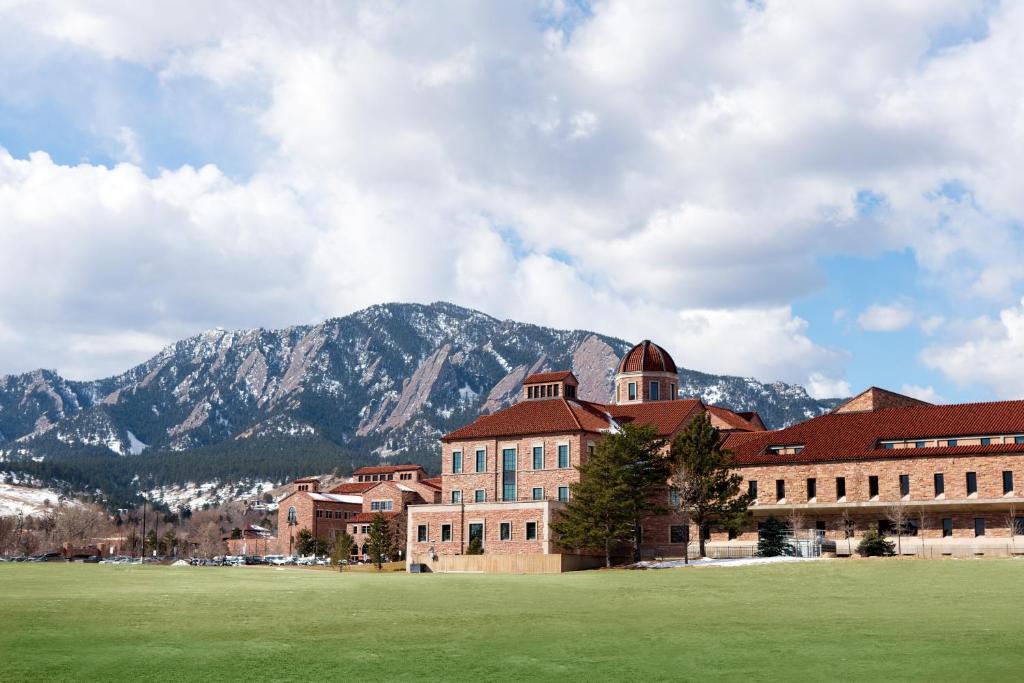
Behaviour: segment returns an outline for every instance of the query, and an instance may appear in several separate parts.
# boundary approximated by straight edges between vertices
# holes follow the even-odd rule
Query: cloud
[[[903,384],[900,389],[899,393],[909,396],[934,404],[941,404],[946,402],[936,391],[931,385],[927,386],[922,386],[911,384]]]
[[[862,329],[867,331],[890,332],[902,330],[909,326],[913,320],[914,316],[913,312],[902,304],[880,305],[876,304],[871,306],[860,314],[857,319],[858,324]]]
[[[841,379],[834,379],[827,377],[821,373],[815,372],[810,374],[806,387],[807,391],[812,397],[821,399],[828,398],[842,398],[852,395],[852,391],[848,381]]]
[[[24,159],[0,154],[1,316],[22,342],[0,341],[0,372],[54,364],[100,373],[119,368],[89,349],[70,355],[70,335],[138,334],[161,340],[213,326],[277,325],[316,320],[387,299],[451,299],[502,316],[662,340],[688,367],[813,383],[823,392],[840,390],[847,355],[813,342],[813,330],[792,312],[791,302],[820,288],[828,278],[819,265],[827,256],[911,248],[922,271],[948,290],[1002,302],[1024,279],[1012,263],[1021,261],[1019,174],[1008,160],[1024,156],[1018,125],[1021,84],[1011,77],[1024,55],[1024,9],[977,2],[808,4],[744,3],[636,3],[612,0],[584,15],[499,3],[288,5],[252,3],[113,10],[105,3],[16,3],[0,13],[0,29],[31,44],[35,64],[65,65],[69,55],[128,65],[152,76],[157,98],[203,89],[203,117],[245,118],[262,153],[243,173],[229,173],[220,159],[143,174],[135,136],[124,137],[120,166],[58,164],[42,153]],[[146,163],[159,167],[150,136],[99,91],[80,111],[108,136],[122,125],[145,140]],[[185,108],[182,134],[205,140],[217,126]],[[0,98],[39,97],[38,93],[6,88]],[[958,35],[979,26],[983,29],[937,46],[936,36]],[[13,52],[0,73],[24,69]],[[910,324],[905,311],[881,325]],[[33,291],[31,305],[13,292]]]
[[[1000,397],[1018,399],[1024,396],[1024,301],[1019,305],[1004,309],[1000,312],[998,321],[985,318],[973,321],[974,333],[971,339],[958,344],[929,346],[922,351],[921,357],[926,366],[939,370],[960,386],[982,386],[994,392]]]

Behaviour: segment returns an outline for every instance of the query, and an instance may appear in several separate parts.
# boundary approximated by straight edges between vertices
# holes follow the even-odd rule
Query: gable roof
[[[563,370],[544,373],[536,373],[528,376],[522,383],[524,385],[543,383],[549,383],[561,381],[570,378],[578,382],[572,372]]]
[[[906,440],[952,437],[965,437],[1004,434],[1024,434],[1024,400],[937,406],[928,404],[883,408],[871,411],[829,413],[781,430],[748,434],[730,434],[723,444],[734,452],[736,464],[758,464],[922,457],[991,453],[1024,452],[1024,444],[1004,444],[904,449],[885,449],[878,444],[883,440]],[[767,451],[770,446],[803,445],[801,453],[789,455],[774,454]]]
[[[740,414],[719,406],[706,406],[707,411],[727,424],[731,430],[752,431],[764,431],[763,422],[759,425],[754,424],[750,419],[745,418]],[[752,413],[756,416],[758,414]]]
[[[328,493],[345,494],[360,494],[364,492],[375,485],[381,482],[344,482],[330,489]]]
[[[424,469],[422,465],[410,463],[409,464],[380,466],[370,466],[362,467],[356,470],[352,475],[382,474],[420,470]]]
[[[456,440],[586,432],[598,433],[612,429],[615,424],[633,423],[653,426],[660,437],[670,437],[705,407],[699,399],[685,399],[621,405],[596,403],[587,401],[560,398],[520,402],[490,415],[479,416],[475,421],[444,436],[442,440],[448,442]],[[716,408],[716,414],[727,415],[736,429],[757,429],[757,427],[724,408]]]

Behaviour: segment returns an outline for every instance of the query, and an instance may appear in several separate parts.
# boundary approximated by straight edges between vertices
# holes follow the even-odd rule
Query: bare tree
[[[89,543],[105,529],[109,523],[106,514],[94,507],[83,505],[62,505],[53,512],[53,525],[50,538],[57,544],[85,545]]]
[[[901,542],[903,533],[909,518],[909,512],[906,504],[903,500],[899,500],[889,505],[886,509],[886,516],[889,522],[895,527],[897,536],[897,555],[902,556]]]
[[[852,554],[852,540],[856,531],[856,522],[851,516],[849,510],[844,508],[840,521],[842,525],[842,529],[841,529],[848,544],[848,554]]]
[[[0,555],[6,555],[15,547],[17,537],[18,521],[16,517],[9,516],[7,517],[0,517]]]
[[[199,554],[203,557],[210,558],[224,553],[224,542],[222,538],[222,532],[219,526],[213,522],[208,522],[201,530],[197,539]]]
[[[1004,519],[1010,540],[1011,544],[1011,548],[1015,547],[1015,536],[1019,534],[1024,534],[1024,523],[1017,515],[1015,505],[1011,504],[1007,511]]]

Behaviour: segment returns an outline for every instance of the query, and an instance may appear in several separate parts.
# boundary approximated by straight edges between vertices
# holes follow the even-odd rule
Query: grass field
[[[244,678],[252,680],[511,680],[862,679],[913,680],[1011,680],[1024,676],[1024,562],[1011,560],[957,561],[848,561],[780,565],[650,571],[600,571],[546,576],[347,574],[302,569],[0,564],[0,680],[216,680]]]

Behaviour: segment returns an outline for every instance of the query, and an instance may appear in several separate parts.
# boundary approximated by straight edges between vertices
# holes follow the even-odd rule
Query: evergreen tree
[[[484,552],[481,539],[477,536],[471,537],[467,546],[466,553],[468,555],[482,555]]]
[[[705,557],[706,530],[713,521],[729,529],[738,529],[745,519],[750,500],[748,494],[741,494],[742,475],[732,471],[732,452],[721,447],[721,436],[719,430],[713,426],[707,413],[702,413],[693,419],[675,439],[671,447],[671,458],[674,466],[673,483],[679,492],[680,509],[697,525],[700,556]]]
[[[380,571],[384,560],[394,545],[393,534],[388,519],[379,511],[374,517],[371,523],[366,545],[368,555]]]
[[[779,556],[785,554],[786,548],[785,540],[788,534],[788,528],[784,523],[772,516],[770,516],[764,523],[759,536],[757,551],[758,556],[765,557]]]
[[[298,554],[302,556],[315,555],[325,555],[329,553],[329,545],[328,541],[324,539],[314,538],[312,532],[307,528],[303,528],[298,532],[295,542],[295,549]]]
[[[572,497],[552,527],[558,535],[560,543],[569,547],[599,550],[604,553],[606,566],[611,566],[612,551],[621,544],[631,543],[634,559],[639,559],[643,518],[653,514],[663,514],[668,511],[658,504],[654,491],[664,485],[669,473],[668,460],[663,456],[664,441],[658,438],[654,428],[627,424],[619,432],[606,436],[586,462],[579,466],[580,482],[571,485]]]
[[[895,553],[895,547],[893,543],[887,540],[876,530],[871,529],[865,532],[864,536],[857,548],[857,553],[864,557],[875,556],[893,556]]]

